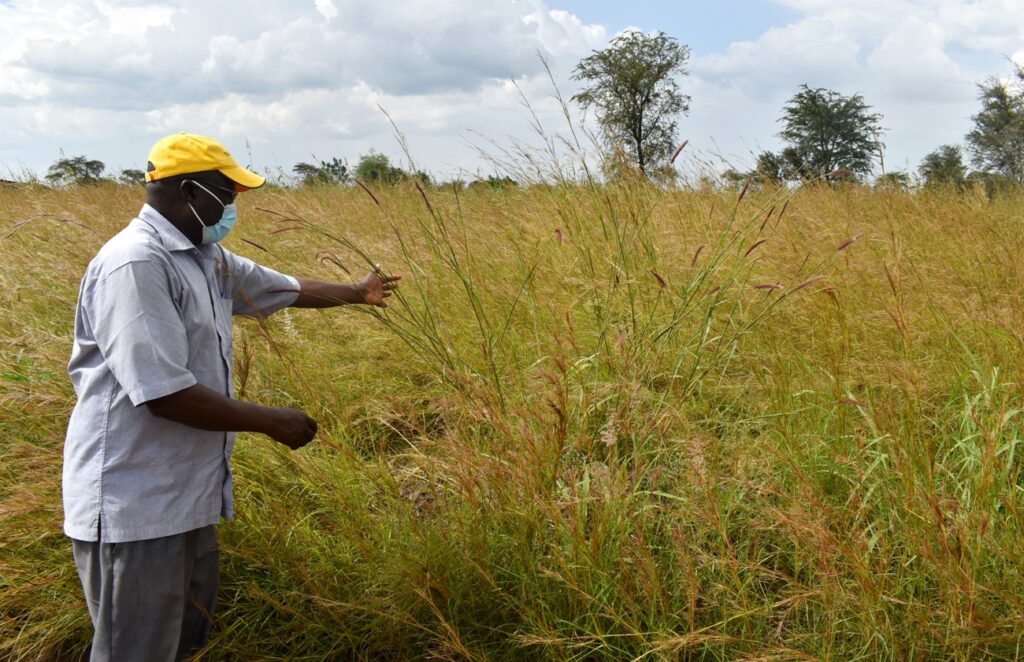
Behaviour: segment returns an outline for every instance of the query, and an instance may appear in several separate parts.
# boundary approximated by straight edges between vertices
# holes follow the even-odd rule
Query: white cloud
[[[1024,4],[1016,0],[975,0],[971,3],[960,0],[937,0],[926,4],[930,6],[937,6],[935,12],[940,23],[946,27],[952,38],[971,48],[1006,54],[1019,47],[1024,38]]]
[[[137,37],[141,42],[147,28],[168,24],[176,10],[172,7],[147,3],[115,2],[97,0],[96,8],[105,18],[111,33],[131,37]]]
[[[855,37],[839,29],[830,17],[810,17],[796,24],[770,29],[754,42],[734,42],[724,53],[707,55],[694,61],[692,68],[694,76],[719,85],[744,89],[755,97],[772,94],[780,89],[796,88],[801,82],[816,86],[828,81],[848,79],[858,75],[862,67],[859,59],[861,44]]]
[[[338,15],[338,11],[332,0],[315,0],[315,5],[318,11],[322,14],[325,19],[330,20],[334,18]]]
[[[328,0],[319,0],[311,7],[284,2],[266,3],[256,12],[247,3],[184,1],[174,8],[151,4],[119,4],[78,0],[48,14],[31,0],[18,0],[0,9],[0,17],[14,19],[0,24],[0,43],[10,43],[0,51],[0,70],[21,69],[54,83],[45,89],[52,101],[84,104],[90,97],[101,106],[105,99],[142,95],[154,102],[211,100],[233,93],[274,96],[307,88],[344,86],[359,81],[392,93],[423,93],[478,89],[488,81],[530,75],[542,69],[536,53],[552,56],[585,52],[600,41],[604,33],[563,12],[551,13],[540,3],[477,2],[462,0],[404,2],[401,11],[372,0],[351,0],[339,6]],[[27,25],[35,28],[25,33],[20,29]]]
[[[806,15],[794,23],[768,30],[756,40],[734,43],[723,53],[706,56],[695,63],[695,73],[711,80],[726,81],[753,90],[769,90],[785,84],[794,89],[799,83],[840,88],[855,86],[860,90],[870,87],[882,87],[902,95],[944,96],[951,80],[958,84],[972,74],[956,63],[947,51],[949,47],[973,48],[977,44],[1000,42],[1011,34],[1024,35],[1024,9],[1004,14],[1005,23],[999,24],[988,17],[983,25],[978,19],[997,9],[991,6],[978,15],[975,11],[957,11],[964,3],[951,3],[939,0],[863,0],[857,3],[835,3],[816,0],[782,0],[781,4],[803,11]],[[979,2],[974,4],[1003,5],[999,2]],[[925,84],[935,84],[931,91],[924,90]]]
[[[544,50],[553,55],[585,56],[592,50],[602,48],[609,40],[604,26],[584,24],[576,15],[560,10],[549,10],[539,5],[536,10],[523,17],[523,21],[528,25],[532,24],[537,26],[537,34],[540,44]]]
[[[965,91],[969,91],[974,84],[958,64],[946,53],[947,33],[937,21],[926,21],[917,16],[910,16],[897,23],[872,52],[868,58],[867,63],[878,89],[891,98],[899,98],[904,101],[954,101],[963,99]]]

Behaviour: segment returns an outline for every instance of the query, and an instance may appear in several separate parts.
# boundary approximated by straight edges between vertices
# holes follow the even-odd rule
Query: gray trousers
[[[94,631],[90,660],[94,662],[159,662],[185,659],[203,646],[208,640],[219,578],[219,550],[214,525],[180,534],[155,539],[120,543],[108,543],[72,541],[75,562],[83,587]]]

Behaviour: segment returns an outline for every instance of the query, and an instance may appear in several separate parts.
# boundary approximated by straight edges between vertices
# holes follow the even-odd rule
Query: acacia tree
[[[982,103],[982,110],[973,117],[974,129],[967,134],[966,139],[972,162],[980,171],[1000,175],[1015,183],[1024,183],[1024,68],[1018,67],[1016,74],[1017,84],[1011,85],[994,78],[979,85],[979,98]]]
[[[689,97],[681,93],[676,77],[688,74],[684,66],[689,57],[689,48],[663,32],[651,35],[636,31],[628,31],[613,39],[609,47],[579,61],[572,78],[588,85],[572,97],[586,109],[594,106],[604,134],[613,149],[622,146],[645,177],[666,166],[676,144],[677,115],[688,112]]]
[[[83,155],[68,158],[62,157],[52,164],[48,169],[46,180],[56,186],[91,184],[102,181],[105,165],[102,161],[88,159]]]
[[[781,155],[791,175],[804,179],[813,179],[840,170],[847,170],[856,175],[864,175],[871,171],[879,146],[877,139],[882,130],[880,126],[881,114],[874,113],[859,94],[848,97],[824,88],[812,88],[803,83],[798,92],[784,105],[784,113],[780,120],[784,127],[779,136],[789,144]]]
[[[329,161],[320,160],[319,164],[302,162],[295,165],[292,170],[301,180],[302,185],[339,185],[348,183],[351,177],[347,162],[335,157]]]

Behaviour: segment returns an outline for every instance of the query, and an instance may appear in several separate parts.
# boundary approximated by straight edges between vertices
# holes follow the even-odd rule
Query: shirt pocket
[[[234,297],[235,281],[234,275],[227,263],[219,257],[214,257],[214,277],[219,297],[230,301]]]

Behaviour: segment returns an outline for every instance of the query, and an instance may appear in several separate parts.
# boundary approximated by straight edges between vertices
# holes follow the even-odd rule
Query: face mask
[[[212,226],[208,226],[204,223],[190,203],[187,203],[190,209],[202,226],[202,237],[201,244],[205,245],[221,241],[232,229],[237,219],[237,206],[233,203],[225,205],[219,198],[199,182],[192,180],[188,180],[209,194],[222,205],[223,209],[222,217]]]
[[[204,226],[203,233],[202,244],[207,244],[219,242],[231,231],[237,219],[237,206],[232,202],[224,207],[224,211],[219,221],[212,226]]]

